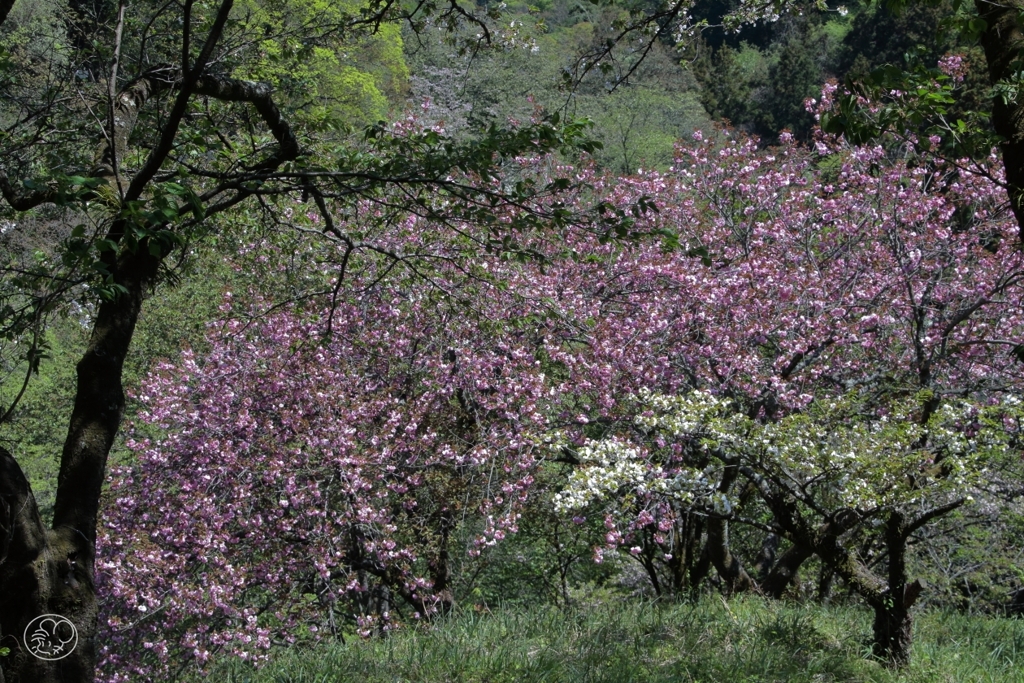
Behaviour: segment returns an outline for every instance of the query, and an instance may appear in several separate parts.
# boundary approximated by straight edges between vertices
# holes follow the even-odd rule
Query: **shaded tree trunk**
[[[78,365],[76,397],[61,461],[51,530],[45,530],[26,478],[9,452],[0,453],[3,474],[1,488],[4,534],[11,539],[0,567],[0,629],[18,640],[13,657],[0,659],[9,683],[42,683],[92,680],[95,667],[98,606],[94,588],[94,556],[100,496],[109,452],[123,416],[125,400],[121,382],[123,365],[141,308],[144,291],[155,276],[159,258],[145,252],[120,261],[115,280],[128,292],[100,306],[87,350]],[[57,661],[45,661],[30,655],[22,638],[29,621],[42,614],[56,614],[71,620],[78,633],[78,644],[70,655]]]
[[[697,559],[690,572],[690,586],[691,590],[695,595],[701,584],[707,577],[711,568],[711,562],[707,542],[701,546],[701,551]]]
[[[799,569],[805,561],[813,555],[813,547],[803,543],[795,543],[779,558],[761,584],[761,589],[765,595],[774,599],[782,599],[787,589],[797,581]]]
[[[901,512],[893,511],[886,522],[885,541],[888,558],[888,585],[884,595],[879,596],[871,602],[875,612],[873,628],[874,641],[873,647],[874,655],[897,669],[909,665],[912,640],[912,619],[910,611],[924,588],[918,579],[908,585],[906,571],[906,549],[909,533],[906,518]]]
[[[778,534],[770,533],[766,537],[762,544],[760,551],[754,563],[753,569],[759,582],[763,582],[776,564],[776,557],[781,540]]]
[[[93,680],[96,663],[98,606],[95,590],[95,552],[99,506],[107,459],[126,408],[121,376],[146,292],[156,283],[158,270],[170,247],[153,248],[145,237],[132,248],[123,240],[132,228],[125,217],[112,220],[105,237],[120,250],[104,252],[104,263],[120,293],[99,305],[86,351],[78,364],[75,400],[62,453],[51,529],[45,529],[27,479],[11,454],[0,448],[0,633],[12,655],[0,658],[0,678],[6,683],[87,683]],[[232,0],[222,0],[201,52],[191,68],[155,67],[130,83],[113,99],[112,128],[97,149],[95,175],[119,187],[125,203],[141,200],[172,149],[190,98],[197,94],[227,101],[250,102],[279,143],[277,151],[250,171],[267,172],[298,155],[297,141],[271,99],[268,85],[203,74],[232,7]],[[174,105],[164,120],[159,142],[127,186],[117,178],[117,168],[142,109],[154,93],[177,89]],[[71,654],[53,662],[32,656],[24,640],[25,627],[42,614],[56,614],[72,621],[79,639]],[[0,194],[19,212],[55,200],[56,190],[22,190],[0,174]],[[0,0],[0,22],[4,18],[5,2]],[[247,194],[237,193],[236,202]]]
[[[731,551],[729,539],[729,520],[722,515],[711,515],[707,522],[707,550],[710,561],[724,582],[728,593],[741,592],[756,588],[756,584],[746,571],[739,559]],[[727,464],[724,470],[722,479],[717,490],[719,494],[728,495],[739,473],[739,468],[733,464]]]
[[[437,610],[442,616],[450,614],[455,606],[455,599],[451,587],[450,544],[450,536],[457,523],[452,510],[446,509],[441,511],[438,522],[439,532],[437,555],[428,562],[433,581],[433,589],[434,595],[437,600]]]
[[[776,599],[781,598],[789,586],[796,583],[800,567],[815,554],[816,545],[827,543],[838,543],[840,537],[855,526],[859,521],[859,516],[848,511],[840,511],[835,514],[831,520],[813,531],[801,525],[788,524],[793,544],[780,558],[762,584],[762,589],[765,594]],[[778,502],[775,507],[781,510],[784,506]]]
[[[703,534],[703,526],[699,517],[688,512],[677,510],[682,522],[677,527],[677,533],[673,535],[672,544],[670,548],[672,559],[668,562],[671,578],[671,588],[673,593],[678,595],[688,588],[695,587],[702,577],[698,577],[694,572],[700,555],[700,541]]]
[[[856,552],[847,548],[842,539],[844,534],[862,522],[860,515],[852,510],[838,510],[827,523],[819,528],[812,528],[799,514],[796,501],[788,494],[775,490],[767,480],[748,468],[743,468],[744,475],[756,484],[778,523],[795,544],[810,547],[826,566],[839,576],[868,603],[875,613],[873,628],[873,652],[891,668],[901,668],[909,664],[912,629],[911,610],[924,588],[919,580],[908,584],[906,561],[907,543],[913,533],[928,523],[960,507],[966,499],[957,499],[931,509],[911,519],[899,510],[890,510],[885,518],[884,541],[887,552],[886,574],[882,577],[865,565]]]
[[[94,676],[98,606],[94,588],[94,559],[98,511],[107,458],[123,416],[125,401],[121,375],[145,292],[155,278],[160,257],[149,254],[146,244],[140,249],[110,258],[107,265],[115,283],[123,288],[122,294],[99,305],[87,349],[78,364],[75,400],[61,458],[51,531],[45,529],[26,478],[12,456],[4,451],[2,487],[4,526],[11,543],[0,565],[0,630],[16,640],[12,657],[0,659],[7,680],[13,683],[46,683],[62,681],[91,681]],[[30,655],[23,633],[29,621],[42,614],[57,614],[70,620],[78,632],[78,643],[70,655],[57,661],[45,661]],[[141,79],[118,99],[131,105],[125,120],[134,127],[138,110],[153,89]],[[127,231],[124,219],[113,221],[107,236],[117,241]]]
[[[87,670],[90,677],[93,657],[91,636],[94,629],[96,608],[90,577],[83,569],[91,565],[78,553],[83,546],[62,532],[46,530],[27,480],[10,453],[0,448],[0,532],[3,551],[0,557],[0,631],[6,635],[2,644],[11,650],[8,657],[0,658],[0,670],[9,683],[47,683],[81,679]],[[58,614],[70,618],[79,630],[79,643],[70,656],[55,662],[47,662],[31,654],[23,636],[31,621],[41,614]]]
[[[975,6],[980,18],[986,22],[986,27],[981,36],[981,43],[985,53],[990,79],[993,85],[1002,80],[1010,79],[1019,69],[1018,62],[1024,55],[1024,38],[1020,18],[1024,8],[1024,0],[975,0]],[[1024,94],[1020,94],[1013,100],[1004,103],[999,97],[993,99],[992,121],[994,129],[1003,139],[1001,149],[1012,210],[1020,228],[1020,238],[1024,242]]]
[[[707,548],[710,561],[725,584],[727,593],[743,592],[755,588],[756,584],[746,571],[738,557],[730,551],[728,521],[721,518],[713,518],[708,520],[707,541]]]
[[[896,601],[879,603],[874,606],[873,639],[873,654],[892,668],[902,668],[909,664],[912,639],[912,619],[908,608],[901,599]]]
[[[821,604],[828,604],[831,599],[835,573],[831,568],[826,565],[822,565],[819,576],[816,599]]]

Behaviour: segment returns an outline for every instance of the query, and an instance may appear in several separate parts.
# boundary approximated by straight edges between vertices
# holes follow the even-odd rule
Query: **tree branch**
[[[908,537],[916,531],[933,520],[951,512],[961,506],[966,502],[966,498],[960,498],[944,505],[933,508],[919,516],[907,525],[904,530],[904,537]]]
[[[223,101],[244,102],[252,104],[278,142],[278,150],[274,155],[253,167],[250,171],[259,172],[274,170],[283,162],[295,159],[298,155],[299,149],[297,140],[290,126],[274,102],[272,96],[272,87],[267,84],[218,76],[204,75],[195,82],[194,94],[216,98]]]
[[[52,189],[21,192],[16,190],[5,173],[0,172],[0,193],[12,208],[18,211],[27,211],[42,204],[52,202],[56,199],[57,193]]]
[[[125,194],[125,201],[134,201],[141,197],[145,188],[157,173],[171,151],[182,119],[187,111],[188,102],[192,94],[193,88],[205,69],[214,47],[220,38],[233,5],[233,0],[223,0],[203,46],[194,66],[180,81],[178,85],[179,91],[157,145],[151,152],[145,163],[133,179]]]

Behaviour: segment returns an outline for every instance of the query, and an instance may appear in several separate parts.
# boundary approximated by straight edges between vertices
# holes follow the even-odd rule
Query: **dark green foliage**
[[[873,71],[887,64],[900,72],[934,68],[939,57],[951,53],[963,54],[968,67],[966,79],[948,113],[953,118],[970,119],[970,113],[986,112],[988,84],[983,57],[971,38],[962,32],[947,30],[954,13],[953,3],[946,0],[936,3],[911,3],[896,11],[876,3],[851,3],[848,17],[835,11],[824,13],[809,8],[803,15],[786,17],[773,25],[724,35],[712,30],[703,35],[704,43],[696,61],[696,74],[702,86],[701,100],[711,116],[727,120],[734,126],[771,144],[782,129],[789,129],[801,140],[807,140],[814,120],[804,109],[805,98],[817,98],[822,85],[829,79],[856,84],[865,80]],[[699,3],[711,23],[727,9],[727,3]]]
[[[721,25],[723,17],[728,13],[736,9],[739,4],[738,0],[698,0],[694,5],[692,14],[696,20],[706,20],[710,27],[702,33],[702,37],[708,46],[715,50],[728,46],[737,50],[741,45],[746,44],[762,49],[768,47],[775,38],[777,31],[777,25],[763,22],[753,26],[745,26],[738,32],[727,31]]]
[[[797,34],[783,44],[777,60],[768,71],[772,90],[767,109],[768,119],[763,125],[763,130],[779,130],[788,129],[801,139],[808,138],[814,121],[804,107],[805,99],[818,95],[821,86],[822,66],[814,60],[815,46],[810,36]]]
[[[951,21],[956,14],[953,0],[942,0],[935,3],[911,3],[897,10],[890,10],[880,3],[867,5],[853,16],[849,32],[845,35],[835,63],[834,74],[838,80],[857,83],[869,78],[872,72],[887,64],[901,71],[912,71],[919,68],[933,69],[941,56],[952,53],[964,55],[967,66],[965,81],[949,113],[950,118],[969,118],[980,113],[987,124],[987,110],[991,107],[988,92],[990,86],[984,58],[975,38],[962,32],[949,30]]]
[[[705,44],[696,63],[695,72],[702,86],[701,100],[712,117],[727,120],[742,131],[757,135],[770,144],[786,128],[800,139],[808,139],[814,122],[813,118],[805,109],[805,99],[819,96],[823,83],[833,75],[841,37],[847,29],[847,19],[837,16],[826,22],[819,13],[802,17],[791,17],[781,21],[763,48],[749,42],[740,42],[736,47],[725,41],[717,49],[709,42]]]
[[[927,51],[920,49],[907,54],[903,65],[884,64],[865,75],[847,78],[846,88],[836,96],[834,110],[821,116],[820,127],[827,133],[842,135],[853,144],[863,144],[881,139],[885,134],[893,134],[898,139],[905,139],[909,133],[925,139],[935,136],[941,140],[939,147],[930,151],[951,158],[984,158],[999,141],[993,130],[987,113],[973,104],[978,92],[969,82],[961,84],[935,67],[928,67],[921,57]],[[931,143],[925,141],[922,148],[927,148]],[[895,97],[891,93],[907,93]],[[872,104],[864,107],[865,99]]]
[[[939,3],[912,3],[900,12],[889,11],[879,3],[868,4],[853,16],[850,30],[843,39],[836,65],[837,75],[857,78],[884,64],[902,65],[904,61],[904,56],[920,47],[925,48],[921,58],[931,66],[943,55],[961,46],[952,36],[944,35],[940,30],[941,21],[952,14],[951,2],[945,0]]]

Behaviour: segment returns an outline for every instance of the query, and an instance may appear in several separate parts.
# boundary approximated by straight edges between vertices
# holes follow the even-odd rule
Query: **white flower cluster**
[[[635,398],[639,404],[650,409],[647,413],[639,415],[634,419],[636,425],[646,430],[658,430],[676,437],[695,437],[700,436],[710,440],[727,440],[736,436],[736,431],[740,421],[734,417],[731,408],[731,401],[719,398],[707,391],[697,390],[681,396],[670,396],[653,393],[645,388]]]
[[[584,508],[595,500],[604,498],[624,487],[636,488],[642,485],[646,478],[646,468],[640,457],[639,449],[617,439],[609,439],[600,441],[588,441],[579,451],[577,456],[583,466],[574,470],[565,489],[554,497],[555,510],[560,513]]]
[[[668,478],[661,467],[647,460],[639,448],[619,439],[612,438],[599,441],[588,441],[576,454],[582,465],[571,474],[565,489],[554,497],[554,509],[560,513],[578,510],[586,507],[595,501],[609,499],[623,492],[645,495],[653,493],[674,498],[683,502],[691,502],[697,493],[707,489],[709,484],[704,473],[697,471],[684,471]]]
[[[540,453],[545,453],[554,456],[560,456],[565,448],[569,446],[569,440],[565,433],[560,430],[554,431],[542,434],[528,433],[523,435],[523,439],[537,448]]]
[[[715,492],[719,466],[711,464],[703,472],[692,469],[665,471],[658,462],[663,437],[693,439],[705,449],[715,448],[821,505],[865,510],[919,504],[922,499],[966,494],[985,477],[984,461],[999,449],[1006,450],[1006,430],[1001,427],[1008,413],[1022,412],[1013,398],[998,406],[984,408],[966,401],[947,400],[925,425],[919,424],[921,404],[929,397],[921,395],[888,404],[881,415],[878,407],[855,396],[812,402],[805,410],[788,415],[775,422],[765,423],[748,418],[729,401],[704,390],[668,397],[643,389],[632,399],[642,413],[633,419],[636,427],[660,447],[648,451],[645,446],[618,438],[587,442],[577,453],[581,464],[572,474],[565,489],[555,497],[556,511],[576,511],[596,501],[625,501],[630,498],[654,494],[688,504],[704,501],[721,514],[731,513],[732,501]],[[547,446],[562,442],[557,436]]]
[[[914,417],[924,397],[917,397],[889,406],[890,413],[869,418],[855,397],[814,402],[809,409],[766,424],[750,419],[735,409],[730,401],[699,390],[680,396],[665,396],[642,390],[634,399],[646,411],[634,420],[637,427],[666,435],[699,439],[706,449],[710,445],[723,448],[757,470],[768,471],[828,504],[865,509],[902,504],[920,492],[925,483],[932,489],[967,489],[982,471],[978,461],[981,445],[963,426],[977,420],[977,407],[968,402],[946,401],[926,425],[919,424]],[[941,476],[936,475],[935,457],[943,453]],[[726,502],[712,500],[716,508],[726,509]]]

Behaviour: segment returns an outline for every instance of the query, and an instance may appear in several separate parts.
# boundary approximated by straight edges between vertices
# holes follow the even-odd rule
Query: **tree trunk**
[[[910,661],[910,652],[912,644],[912,628],[913,622],[911,610],[923,588],[921,581],[916,580],[910,584],[906,584],[903,590],[884,596],[882,600],[873,601],[874,614],[873,635],[873,654],[885,662],[887,666],[898,669],[906,667]]]
[[[710,561],[726,585],[727,594],[755,589],[756,585],[743,566],[738,557],[731,553],[728,519],[715,513],[707,518],[707,548]],[[739,469],[736,465],[727,463],[717,490],[721,495],[728,495],[739,473]]]
[[[150,240],[143,238],[133,248],[123,242],[132,227],[126,218],[115,218],[105,236],[118,250],[105,252],[104,263],[121,292],[99,305],[87,350],[78,364],[75,401],[61,458],[51,531],[45,529],[26,478],[9,452],[0,451],[0,634],[5,634],[2,646],[11,648],[12,656],[0,658],[0,675],[6,683],[88,683],[94,679],[98,609],[94,586],[94,557],[100,499],[108,455],[121,422],[125,405],[121,374],[146,292],[154,285],[165,248],[151,250]],[[222,0],[195,64],[152,68],[125,86],[112,103],[111,128],[97,148],[95,175],[120,188],[125,203],[142,200],[170,153],[193,94],[225,101],[250,103],[278,142],[277,150],[246,172],[269,173],[298,155],[298,144],[290,128],[272,100],[270,85],[208,75],[204,71],[230,14],[234,0]],[[141,109],[155,94],[177,88],[173,106],[164,118],[159,141],[127,186],[119,177],[120,157],[126,152]],[[26,625],[42,614],[56,614],[71,621],[79,637],[72,654],[53,662],[32,657],[24,640]],[[24,211],[57,198],[54,190],[23,192],[0,173],[0,192],[15,211]],[[9,9],[9,0],[0,0],[0,24]],[[230,206],[248,195],[243,189],[223,205]]]
[[[10,648],[10,655],[0,659],[0,670],[8,683],[51,683],[83,680],[83,670],[91,671],[93,653],[91,649],[96,607],[91,583],[81,570],[83,564],[74,553],[80,545],[58,533],[45,529],[27,480],[10,453],[0,448],[0,529],[2,548],[0,555],[0,632],[4,633],[3,646]],[[70,619],[79,631],[79,642],[69,657],[55,661],[47,661],[31,654],[24,635],[32,620],[43,614],[59,614]]]
[[[876,657],[884,661],[886,665],[895,668],[903,668],[909,663],[912,640],[912,620],[908,609],[904,608],[902,600],[878,603],[874,606],[873,641],[873,652]]]
[[[456,524],[453,511],[446,508],[440,512],[438,523],[439,528],[438,551],[436,556],[428,562],[433,581],[433,594],[437,601],[436,605],[438,613],[442,616],[447,616],[454,610],[455,604],[454,594],[451,588],[451,578],[450,551],[449,546],[451,533],[454,529]]]
[[[656,598],[660,599],[663,595],[661,585],[656,567],[651,556],[651,551],[648,549],[637,558],[646,571]]]
[[[781,599],[788,588],[796,582],[799,569],[805,561],[813,555],[813,548],[810,544],[794,543],[777,561],[761,585],[762,590],[765,595],[774,599]]]
[[[677,509],[680,520],[677,524],[676,531],[671,540],[670,550],[672,558],[668,563],[671,576],[671,590],[674,595],[681,595],[683,591],[693,586],[693,581],[697,578],[693,571],[698,559],[703,528],[701,520],[695,514]]]
[[[766,579],[776,564],[776,558],[781,540],[780,535],[773,533],[769,533],[763,542],[759,553],[753,565],[753,569],[758,581],[761,582]]]
[[[822,564],[819,576],[816,599],[818,603],[823,604],[830,603],[835,573],[828,565]]]
[[[1024,0],[974,0],[978,15],[987,23],[981,39],[992,84],[1011,78],[1019,68],[1017,64],[1024,55],[1024,33],[1021,28],[1020,16],[1024,9]],[[1003,139],[1001,146],[1011,206],[1020,230],[1020,237],[1024,241],[1024,93],[1020,93],[1014,100],[1005,103],[998,97],[993,100],[992,122],[995,130]]]
[[[755,583],[744,568],[738,557],[731,553],[728,530],[728,522],[720,518],[709,518],[707,526],[707,546],[709,553],[709,559],[724,582],[726,587],[726,592],[730,594],[750,590],[755,587]]]
[[[701,584],[708,576],[711,566],[711,561],[706,540],[701,547],[701,551],[691,569],[689,576],[689,584],[691,593],[695,596]]]
[[[76,397],[60,466],[52,529],[46,532],[25,476],[9,452],[0,452],[0,490],[6,551],[0,563],[0,584],[3,588],[0,604],[0,631],[15,641],[11,657],[0,659],[8,683],[84,683],[93,680],[96,660],[97,601],[94,588],[94,554],[100,498],[108,454],[120,425],[125,403],[121,381],[124,362],[142,305],[143,293],[156,274],[159,257],[151,256],[143,245],[138,254],[130,254],[118,264],[116,280],[127,292],[100,306],[87,350],[79,363]],[[41,660],[30,653],[24,630],[33,619],[44,614],[55,614],[70,620],[77,632],[77,644],[70,655],[55,661]]]
[[[875,613],[873,632],[874,638],[873,653],[890,667],[901,668],[909,664],[912,639],[912,618],[909,612],[924,588],[919,580],[908,585],[906,575],[906,546],[909,535],[906,517],[900,512],[893,511],[886,522],[885,537],[888,559],[888,585],[885,593],[871,600]]]

